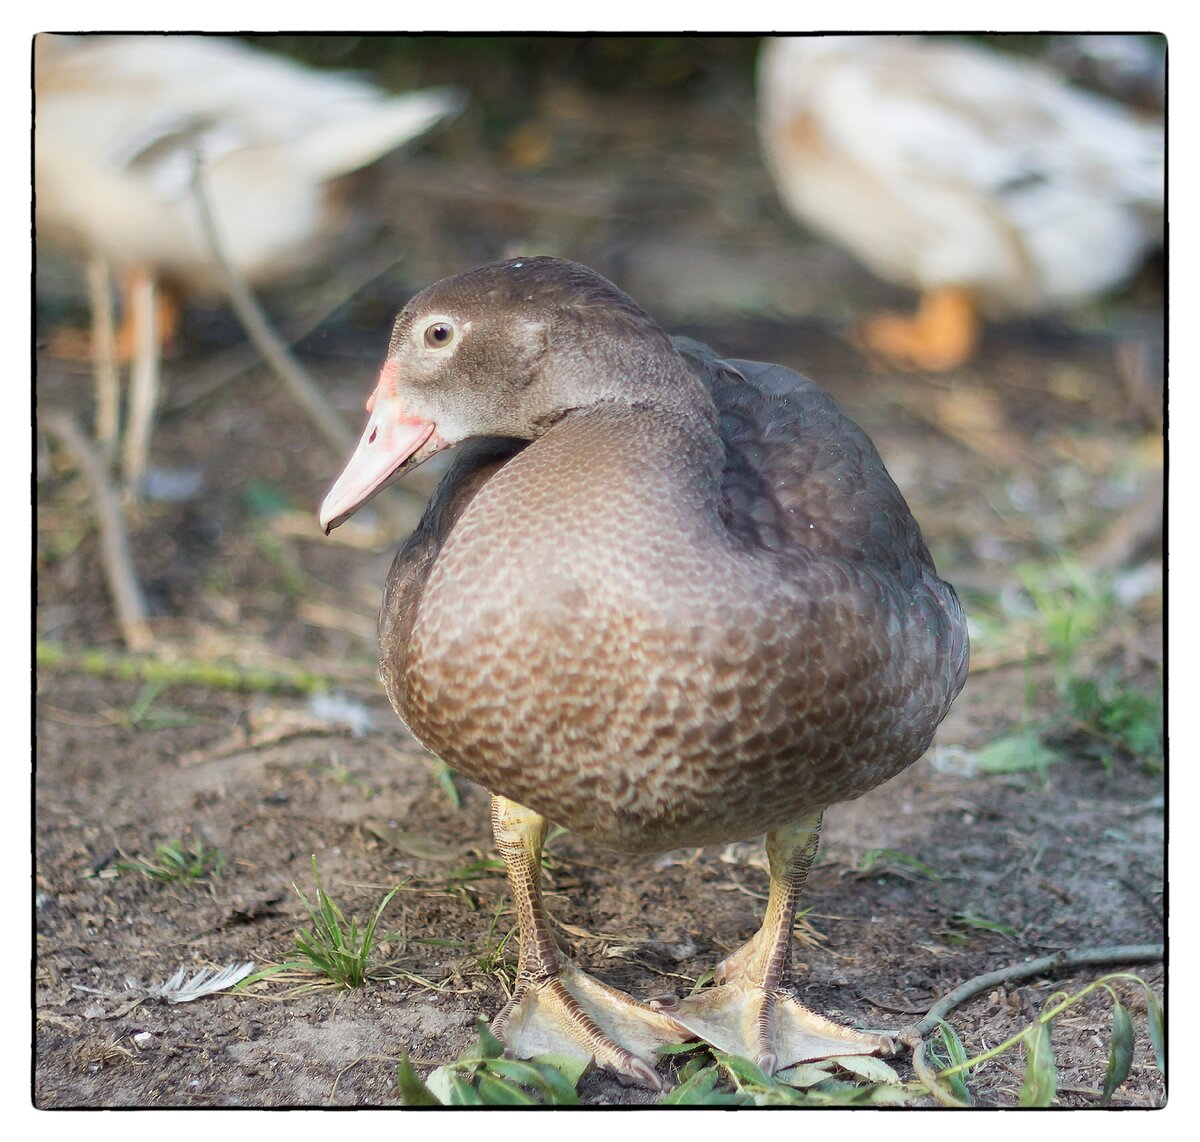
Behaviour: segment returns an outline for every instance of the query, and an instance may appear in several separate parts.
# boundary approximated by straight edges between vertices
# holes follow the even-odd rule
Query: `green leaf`
[[[918,1097],[916,1093],[902,1086],[898,1087],[887,1084],[880,1084],[869,1089],[869,1093],[864,1101],[872,1105],[902,1105],[913,1101]]]
[[[559,1052],[549,1052],[537,1056],[531,1060],[537,1066],[550,1068],[564,1076],[574,1089],[589,1065],[590,1060],[579,1058]]]
[[[808,1091],[809,1101],[822,1105],[853,1105],[867,1100],[875,1088],[835,1079],[829,1079]]]
[[[680,1043],[667,1043],[655,1047],[655,1054],[662,1056],[669,1056],[699,1052],[705,1052],[709,1051],[708,1044],[701,1042],[689,1041]]]
[[[573,1085],[551,1067],[541,1068],[532,1062],[499,1058],[493,1058],[483,1063],[483,1071],[502,1081],[531,1087],[551,1102],[578,1103]]]
[[[660,1105],[741,1105],[745,1103],[744,1095],[719,1091],[715,1089],[719,1076],[719,1068],[715,1065],[711,1064],[695,1074],[660,1100]]]
[[[1027,1059],[1026,1075],[1019,1096],[1019,1106],[1024,1107],[1045,1107],[1050,1105],[1056,1092],[1056,1070],[1050,1036],[1049,1024],[1039,1020],[1029,1031],[1024,1040]]]
[[[504,1044],[494,1035],[485,1019],[478,1017],[476,1023],[477,1039],[460,1053],[454,1063],[459,1064],[470,1064],[501,1057],[504,1052]]]
[[[503,1043],[491,1030],[487,1022],[482,1018],[477,1018],[476,1027],[479,1039],[479,1043],[482,1053],[482,1057],[492,1059],[500,1058],[504,1054],[505,1047]]]
[[[454,1087],[452,1081],[454,1074],[451,1066],[440,1066],[431,1072],[425,1082],[426,1087],[435,1098],[443,1105],[454,1105]]]
[[[773,1085],[773,1081],[761,1069],[758,1065],[748,1059],[718,1051],[713,1051],[714,1057],[728,1072],[739,1088],[763,1088]]]
[[[484,1073],[478,1078],[478,1093],[483,1105],[539,1105],[539,1101],[535,1096],[519,1087]]]
[[[890,1065],[880,1059],[863,1055],[833,1057],[830,1061],[858,1076],[871,1082],[898,1086],[903,1085],[899,1075]]]
[[[780,1072],[775,1076],[777,1080],[790,1086],[798,1088],[808,1088],[826,1080],[831,1077],[828,1060],[816,1063],[797,1064]]]
[[[406,1106],[439,1106],[443,1104],[421,1079],[412,1066],[407,1051],[404,1051],[400,1062],[397,1067],[396,1077],[402,1104]]]
[[[1128,1077],[1132,1063],[1134,1047],[1134,1033],[1131,1020],[1126,1009],[1119,1001],[1114,1001],[1111,1043],[1102,1099],[1102,1105],[1107,1105],[1117,1087]]]
[[[679,1069],[678,1076],[679,1083],[686,1082],[709,1066],[714,1064],[710,1055],[704,1053],[694,1055]]]
[[[573,1068],[564,1071],[555,1061],[547,1062],[548,1056],[539,1056],[531,1060],[531,1065],[539,1071],[547,1089],[547,1100],[554,1105],[578,1105],[579,1097],[575,1089],[582,1071],[586,1066],[586,1061],[580,1061],[578,1071]],[[577,1061],[569,1059],[565,1061],[572,1064]]]
[[[756,1106],[803,1105],[808,1102],[807,1094],[782,1083],[777,1082],[772,1079],[768,1087],[753,1092],[753,1101]]]
[[[451,1095],[446,1101],[447,1105],[476,1106],[483,1105],[483,1101],[480,1095],[470,1083],[451,1070],[447,1070],[447,1081]]]
[[[1040,741],[1037,731],[1026,730],[1015,734],[996,739],[976,752],[974,760],[976,768],[980,771],[988,773],[1008,773],[1032,771],[1044,774],[1049,765],[1055,760],[1057,755]]]
[[[1146,988],[1149,1031],[1155,1054],[1156,1062],[1159,1070],[1165,1076],[1165,1038],[1162,1006],[1158,996]]]

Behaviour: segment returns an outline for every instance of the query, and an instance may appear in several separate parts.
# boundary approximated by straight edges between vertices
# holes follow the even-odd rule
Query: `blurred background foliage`
[[[432,83],[460,82],[473,76],[486,82],[477,94],[489,116],[500,120],[534,104],[549,90],[577,85],[598,91],[644,92],[693,101],[721,98],[731,85],[749,90],[762,37],[750,33],[730,36],[706,35],[351,35],[279,34],[244,36],[249,42],[319,67],[369,70],[377,81],[395,90]],[[1148,78],[1161,67],[1166,51],[1166,37],[1156,33],[1100,36],[1008,33],[957,37],[1016,55],[1039,59],[1065,71],[1076,82],[1108,95],[1151,106],[1157,101]]]

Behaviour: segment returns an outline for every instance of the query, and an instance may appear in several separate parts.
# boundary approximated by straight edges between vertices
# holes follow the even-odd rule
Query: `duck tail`
[[[410,92],[381,99],[348,99],[328,121],[318,125],[301,139],[292,142],[316,178],[326,181],[362,168],[425,133],[445,118],[459,112],[466,103],[466,94],[459,89],[445,87]]]

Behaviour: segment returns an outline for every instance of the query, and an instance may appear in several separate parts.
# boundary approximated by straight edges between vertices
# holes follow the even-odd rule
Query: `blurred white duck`
[[[917,289],[923,295],[915,319],[886,314],[868,323],[862,333],[869,348],[904,368],[947,369],[969,359],[976,343],[979,313],[1048,310],[1071,305],[1122,283],[1162,235],[1164,138],[1162,124],[1143,123],[1121,106],[1069,86],[1047,69],[965,42],[909,36],[822,36],[768,40],[759,61],[759,117],[762,145],[784,203],[805,223],[845,246],[879,277]]]
[[[422,133],[461,105],[461,95],[447,88],[393,95],[359,78],[310,69],[227,37],[173,36],[38,36],[35,45],[35,178],[37,235],[92,258],[93,308],[108,266],[119,272],[128,297],[119,353],[135,358],[130,417],[148,422],[130,434],[147,433],[154,398],[135,395],[157,367],[158,351],[174,320],[173,293],[219,293],[223,286],[191,187],[196,160],[202,163],[205,190],[223,250],[236,272],[253,284],[279,278],[319,256],[321,242],[337,225],[327,194],[333,180],[369,164]]]

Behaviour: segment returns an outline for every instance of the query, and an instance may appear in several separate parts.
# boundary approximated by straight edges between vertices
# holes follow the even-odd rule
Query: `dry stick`
[[[234,268],[221,244],[208,198],[203,185],[203,163],[198,153],[195,158],[191,188],[197,205],[203,230],[213,255],[222,274],[231,303],[247,334],[263,356],[285,383],[296,400],[320,430],[338,455],[347,455],[353,450],[356,440],[319,388],[292,354],[285,342],[275,333],[244,279]]]
[[[1102,947],[1071,952],[1062,951],[1034,960],[1014,965],[975,977],[949,992],[931,1008],[924,1018],[910,1030],[919,1037],[932,1032],[950,1011],[981,992],[1002,983],[1044,974],[1064,968],[1116,962],[1125,963],[1158,962],[1163,958],[1163,944]]]
[[[938,1082],[936,1073],[929,1065],[926,1059],[926,1043],[924,1039],[910,1032],[904,1032],[897,1036],[898,1041],[909,1047],[912,1052],[913,1067],[919,1079],[940,1104],[954,1108],[966,1108],[968,1104],[962,1102],[949,1092]]]
[[[42,426],[58,439],[70,454],[89,485],[100,530],[102,563],[124,642],[127,648],[135,653],[150,650],[154,642],[148,623],[145,602],[135,570],[126,527],[118,496],[110,480],[106,466],[90,445],[70,415],[65,413],[47,413],[40,418]]]
[[[1161,544],[1164,518],[1164,477],[1161,469],[1136,500],[1125,508],[1099,538],[1084,549],[1080,560],[1096,572],[1114,572],[1129,564],[1146,549],[1157,543]]]
[[[1125,963],[1158,962],[1163,958],[1163,944],[1117,946],[1069,952],[1064,951],[974,977],[948,993],[934,1005],[920,1022],[899,1032],[894,1038],[911,1049],[914,1070],[936,1100],[949,1107],[963,1108],[967,1106],[948,1091],[937,1081],[937,1074],[929,1067],[925,1057],[926,1045],[924,1036],[934,1031],[952,1010],[974,996],[999,984],[1043,974],[1063,968],[1116,962]]]
[[[165,685],[192,685],[224,690],[310,694],[330,689],[331,678],[300,669],[285,672],[264,667],[243,666],[233,663],[203,659],[182,659],[175,661],[132,657],[99,649],[77,649],[38,639],[36,646],[36,660],[39,667],[79,671],[90,675],[161,683]]]
[[[302,341],[322,325],[335,312],[369,285],[398,264],[401,259],[393,253],[369,262],[366,269],[352,276],[344,273],[335,281],[333,290],[323,291],[325,297],[285,328],[284,333],[291,344]],[[168,403],[165,412],[170,415],[184,412],[212,395],[242,375],[262,359],[257,346],[241,344],[225,351],[188,378],[190,391],[176,397]]]

